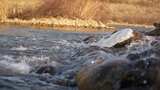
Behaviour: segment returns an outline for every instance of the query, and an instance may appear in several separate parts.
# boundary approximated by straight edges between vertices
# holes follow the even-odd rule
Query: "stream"
[[[106,38],[110,36],[111,32],[88,33],[64,32],[55,30],[47,29],[39,29],[28,27],[16,26],[12,26],[0,25],[0,90],[78,90],[77,85],[75,79],[76,74],[80,69],[82,67],[86,65],[95,63],[97,59],[98,60],[110,60],[116,58],[127,58],[130,54],[134,54],[138,53],[143,52],[152,48],[151,43],[155,41],[155,37],[144,36],[142,40],[138,42],[134,42],[124,48],[118,49],[102,48],[92,45],[92,42],[86,42],[83,40],[89,36],[95,36],[94,44],[98,41]],[[142,58],[155,57],[155,55],[149,52],[147,52],[139,57]],[[40,69],[47,66],[53,71],[46,73]],[[143,33],[146,28],[137,28],[133,27],[133,29]],[[119,26],[117,29],[126,28],[126,27]]]

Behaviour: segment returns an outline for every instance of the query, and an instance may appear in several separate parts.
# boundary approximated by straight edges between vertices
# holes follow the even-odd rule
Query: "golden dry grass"
[[[3,19],[7,17],[7,6],[5,6],[4,2],[5,4],[5,0],[1,0],[3,1],[0,1],[0,20]]]
[[[38,9],[41,4],[41,1],[39,0],[30,0],[32,1],[24,0],[0,0],[0,15],[1,19],[4,19],[4,16],[8,18],[21,18],[22,16],[27,18],[28,17],[34,17],[33,14],[34,11],[35,13],[36,9]],[[24,12],[28,12],[30,14],[24,14]]]
[[[94,20],[101,21],[104,23],[115,22],[123,23],[136,24],[152,24],[152,23],[160,21],[160,0],[28,0],[1,0],[0,3],[0,15],[1,19],[6,17],[9,18],[31,19],[34,18],[41,18],[60,17],[74,19],[78,18],[81,19],[90,20],[90,19]]]

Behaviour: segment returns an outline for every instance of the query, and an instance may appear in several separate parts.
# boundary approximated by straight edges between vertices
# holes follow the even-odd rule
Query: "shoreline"
[[[34,19],[34,18],[29,20],[25,20],[19,19],[15,18],[17,19],[5,19],[0,21],[0,24],[10,25],[14,25],[29,26],[37,28],[49,28],[61,31],[72,32],[105,32],[116,31],[114,26],[119,26],[117,25],[126,26],[143,27],[147,28],[151,28],[152,27],[153,29],[153,26],[147,25],[134,24],[122,23],[117,23],[113,22],[105,24],[101,22],[98,22],[94,20],[85,20],[77,19],[73,20],[73,19],[55,18],[46,18]]]

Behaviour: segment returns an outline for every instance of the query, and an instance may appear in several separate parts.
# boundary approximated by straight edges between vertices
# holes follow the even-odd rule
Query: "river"
[[[0,28],[0,90],[78,90],[75,80],[76,73],[78,72],[80,68],[88,64],[92,64],[95,60],[99,59],[104,60],[108,60],[111,58],[126,58],[128,54],[142,52],[150,48],[151,43],[155,38],[146,36],[142,41],[128,45],[125,49],[119,50],[105,49],[90,45],[90,42],[86,43],[84,41],[85,37],[92,36],[96,37],[95,42],[103,38],[103,39],[109,36],[111,32],[88,33],[64,32],[56,30],[48,29],[38,29],[30,27],[15,26],[11,26],[1,25]],[[52,75],[44,73],[38,73],[37,70],[41,67],[46,65],[54,66],[55,70]],[[144,32],[144,28],[133,28],[141,32]],[[116,29],[123,28],[127,28],[120,26]]]

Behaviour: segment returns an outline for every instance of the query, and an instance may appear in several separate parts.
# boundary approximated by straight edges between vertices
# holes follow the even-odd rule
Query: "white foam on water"
[[[0,66],[5,68],[6,69],[11,71],[12,72],[19,74],[28,74],[31,70],[31,68],[28,64],[24,63],[17,63],[5,61],[0,61]],[[9,72],[9,71],[8,70],[8,72]]]
[[[15,47],[10,50],[14,50],[23,51],[25,51],[29,49],[23,46],[18,46],[20,47]]]
[[[66,40],[58,40],[60,41],[56,41],[55,43],[69,47],[86,47],[90,45],[84,43],[84,42],[79,43],[75,42],[70,42]]]
[[[91,64],[94,64],[95,62],[96,61],[91,61]]]
[[[38,39],[34,37],[31,39],[35,41]]]
[[[16,59],[18,62],[22,62],[27,64],[33,67],[38,66],[42,64],[49,63],[50,59],[49,57],[43,56],[34,56],[30,57],[26,56],[22,56]]]
[[[13,61],[14,60],[12,56],[8,55],[3,55],[5,56],[1,56],[6,60]]]
[[[137,53],[142,52],[148,50],[152,48],[152,44],[151,46],[152,41],[156,40],[154,38],[149,36],[147,36],[143,37],[143,39],[141,41],[137,42],[133,42],[129,45],[127,46],[128,50],[127,48],[128,52]]]
[[[47,64],[55,66],[55,67],[61,65],[55,61],[55,62],[52,60],[50,60],[50,57],[44,56],[31,56],[33,57],[29,56],[21,56],[17,58],[13,58],[12,56],[5,55],[5,57],[4,55],[2,59],[4,59],[0,61],[0,73],[3,72],[1,73],[5,73],[7,72],[11,74],[13,73],[16,74],[26,74],[31,73],[29,72],[35,68],[35,67],[40,66]],[[5,72],[2,71],[7,71]]]
[[[96,43],[92,45],[96,45],[100,47],[112,47],[118,43],[122,42],[128,39],[129,39],[134,36],[133,31],[132,29],[126,28],[128,29],[123,29],[118,31],[110,36],[109,38],[105,39],[104,38],[97,42],[98,43]]]
[[[55,61],[53,61],[49,64],[55,67],[63,65]]]

